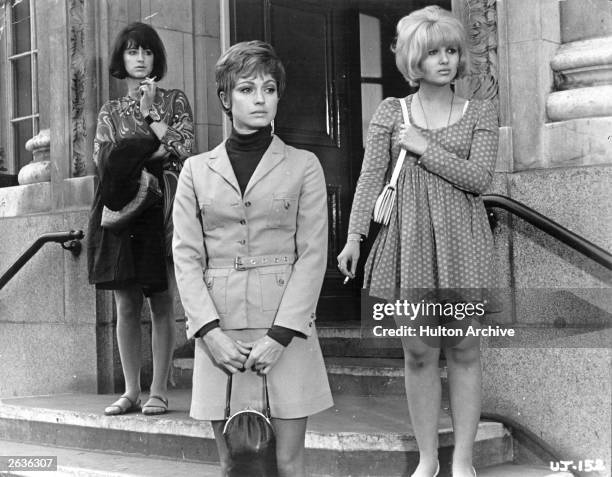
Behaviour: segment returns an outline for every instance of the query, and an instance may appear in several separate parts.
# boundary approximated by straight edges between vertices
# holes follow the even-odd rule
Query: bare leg
[[[125,393],[133,402],[137,399],[141,391],[140,380],[141,358],[141,327],[140,318],[143,301],[142,291],[138,288],[131,288],[123,290],[115,290],[114,293],[117,309],[117,338],[122,367],[125,381]]]
[[[275,430],[277,447],[276,451],[278,471],[278,477],[305,477],[305,468],[304,453],[307,418],[291,419],[284,419],[272,418],[272,424]]]
[[[228,473],[229,456],[228,452],[223,435],[223,429],[225,421],[222,420],[218,421],[211,421],[211,423],[214,433],[218,451],[221,469],[220,477],[227,477]]]
[[[149,298],[149,302],[151,310],[152,332],[152,343],[153,375],[151,387],[151,395],[167,396],[167,385],[172,355],[175,343],[175,326],[173,302],[173,297],[170,291],[166,291],[161,293],[156,293]]]
[[[441,399],[441,386],[439,368],[439,348],[429,346],[416,337],[406,337],[401,339],[405,357],[405,381],[410,417],[419,449],[419,463],[412,477],[433,477],[438,467],[438,424]]]
[[[473,447],[480,417],[481,403],[481,383],[482,377],[479,340],[477,337],[469,337],[460,342],[457,346],[445,350],[447,361],[450,397],[455,442],[452,466],[452,477],[473,477],[472,464]]]

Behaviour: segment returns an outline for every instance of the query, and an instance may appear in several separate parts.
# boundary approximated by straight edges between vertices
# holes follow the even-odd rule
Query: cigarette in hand
[[[139,85],[144,85],[151,84],[156,81],[156,76],[152,78],[147,77],[139,83],[141,84]]]
[[[350,278],[349,276],[346,276],[343,282],[343,285],[345,285],[349,282]]]

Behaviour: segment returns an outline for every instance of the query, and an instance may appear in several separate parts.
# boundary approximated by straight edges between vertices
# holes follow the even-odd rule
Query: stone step
[[[358,396],[379,396],[390,395],[405,396],[404,371],[404,360],[396,358],[374,358],[326,357],[325,362],[331,388],[334,395],[347,394]],[[172,380],[175,387],[185,389],[190,388],[192,384],[193,358],[179,358],[172,361]],[[442,367],[440,371],[442,381],[443,401],[446,402],[448,398],[448,389],[446,377],[446,368]]]
[[[117,396],[74,394],[19,398],[5,398],[0,401],[0,439],[104,452],[125,452],[142,456],[212,464],[218,460],[212,430],[209,424],[188,417],[191,390],[174,390],[169,395],[171,413],[161,416],[146,417],[140,414],[109,417],[103,415],[101,410]],[[416,444],[409,422],[405,398],[400,396],[362,397],[341,395],[336,397],[334,407],[310,418],[306,439],[307,476],[383,476],[387,477],[409,475],[416,465],[418,456]],[[512,437],[500,423],[482,420],[479,424],[474,454],[477,467],[512,462]],[[439,427],[440,458],[443,463],[443,473],[439,477],[447,477],[453,443],[450,416],[445,412],[441,412]]]
[[[322,350],[325,357],[367,357],[390,358],[403,358],[403,352],[400,339],[387,337],[375,338],[364,337],[359,321],[347,321],[340,324],[334,323],[317,323],[317,330]]]
[[[192,477],[196,475],[200,477],[218,477],[220,472],[218,465],[193,462],[177,459],[164,459],[151,456],[139,456],[116,452],[100,452],[41,445],[30,444],[8,441],[0,441],[0,447],[4,456],[41,456],[56,457],[57,465],[57,471],[28,471],[11,469],[10,475],[22,477],[163,477]],[[0,475],[8,469],[0,464]]]

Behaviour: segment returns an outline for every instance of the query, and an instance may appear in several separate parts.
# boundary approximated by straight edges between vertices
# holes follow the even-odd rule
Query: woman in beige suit
[[[173,211],[174,229],[173,249],[178,287],[187,318],[187,335],[196,339],[191,417],[212,421],[224,476],[227,471],[227,452],[222,434],[228,373],[233,373],[232,411],[262,404],[262,374],[267,374],[272,420],[277,436],[277,461],[280,476],[304,476],[304,442],[307,417],[331,406],[332,399],[314,323],[316,306],[326,267],[327,247],[327,216],[326,187],[322,168],[314,154],[288,146],[272,132],[272,123],[286,82],[283,66],[270,45],[257,41],[235,44],[219,60],[216,66],[217,92],[224,110],[232,120],[232,132],[229,138],[211,151],[188,159],[181,173]]]

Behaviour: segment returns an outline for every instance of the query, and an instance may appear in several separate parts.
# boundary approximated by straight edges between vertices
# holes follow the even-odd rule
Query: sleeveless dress
[[[493,176],[498,144],[498,122],[496,110],[489,100],[473,100],[468,105],[461,119],[447,127],[435,129],[426,129],[416,126],[410,114],[410,121],[429,142],[427,149],[420,158],[408,152],[397,185],[397,203],[388,226],[382,227],[375,241],[365,266],[364,288],[369,288],[370,295],[388,300],[402,299],[417,300],[424,298],[432,290],[447,290],[455,294],[460,289],[461,300],[477,300],[482,298],[483,291],[492,284],[493,239],[481,195],[489,185]],[[350,216],[349,233],[367,235],[375,201],[385,182],[392,172],[400,152],[399,139],[400,128],[403,122],[399,99],[387,98],[379,106],[370,124],[365,154]],[[405,98],[410,112],[413,95]]]

